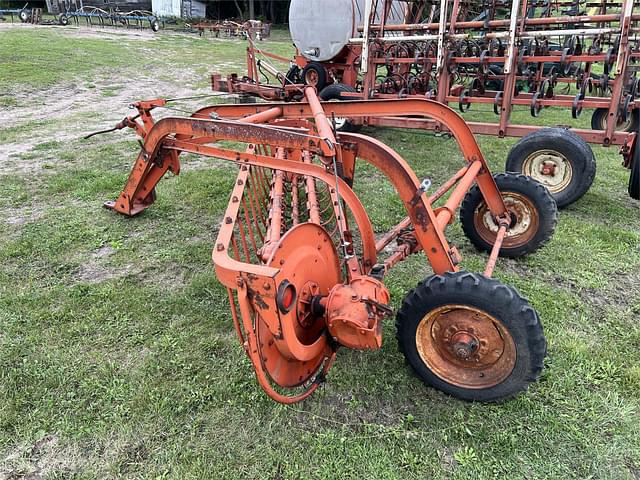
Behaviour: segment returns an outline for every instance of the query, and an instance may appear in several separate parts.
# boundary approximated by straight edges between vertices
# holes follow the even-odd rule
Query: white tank
[[[346,46],[350,38],[359,36],[357,29],[363,25],[363,21],[366,2],[371,0],[291,0],[289,12],[289,27],[293,42],[303,56],[309,60],[316,61],[327,61],[336,57]],[[406,3],[399,0],[393,0],[390,17],[386,23],[395,24],[403,22]],[[377,0],[379,6],[376,11],[381,10],[382,0]],[[374,23],[380,22],[378,14]]]

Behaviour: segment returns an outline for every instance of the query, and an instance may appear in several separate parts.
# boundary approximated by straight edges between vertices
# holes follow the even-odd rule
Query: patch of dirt
[[[0,30],[7,29],[23,29],[27,30],[42,29],[48,30],[55,29],[61,35],[76,38],[80,37],[89,38],[112,38],[125,37],[134,38],[137,40],[149,40],[158,35],[150,30],[137,30],[121,28],[97,27],[70,26],[46,25],[36,25],[17,23],[0,23]],[[167,33],[163,33],[165,36]]]
[[[122,368],[129,370],[133,368],[139,367],[147,358],[153,354],[152,350],[145,346],[144,346],[139,350],[133,350],[124,357],[121,361]]]
[[[146,285],[153,285],[159,287],[165,285],[171,285],[171,290],[176,290],[185,287],[187,283],[185,275],[187,269],[178,265],[170,265],[169,267],[160,269],[158,266],[153,266],[140,271],[136,276],[136,278]]]
[[[127,115],[131,115],[136,112],[128,108],[132,102],[166,96],[176,98],[212,94],[208,86],[196,88],[195,84],[203,80],[203,75],[195,71],[197,64],[190,68],[181,67],[173,69],[163,64],[152,70],[130,73],[120,72],[123,81],[114,83],[113,72],[110,68],[93,72],[90,79],[79,76],[77,80],[62,82],[55,85],[55,96],[49,88],[30,90],[26,88],[11,93],[18,104],[8,107],[0,107],[0,124],[5,128],[20,128],[24,125],[24,134],[19,134],[19,139],[0,148],[0,174],[31,173],[40,169],[42,161],[38,158],[20,161],[21,155],[32,151],[40,143],[51,140],[62,141],[78,140],[88,133],[113,127]],[[60,28],[60,34],[72,37],[131,38],[136,41],[154,39],[153,32],[118,29],[74,28]],[[181,111],[158,109],[153,113],[157,119],[167,116],[184,115],[207,103],[207,99],[179,102],[173,106]],[[0,25],[0,28],[57,28],[46,26]],[[106,137],[96,137],[87,141],[87,145],[95,145],[105,141]],[[132,140],[136,136],[128,130],[114,134],[121,138],[127,133]],[[211,71],[228,66],[213,64],[207,66]],[[34,122],[47,122],[46,126],[36,127],[28,124]],[[46,160],[54,165],[58,163],[55,157]],[[42,151],[42,157],[47,156],[48,152]],[[130,81],[126,80],[127,75],[131,77]]]
[[[587,289],[578,290],[578,293],[583,301],[591,306],[597,311],[603,313],[607,311],[611,305],[616,305],[624,307],[631,307],[640,302],[640,271],[636,270],[628,273],[621,273],[614,276],[605,290]]]
[[[123,266],[116,267],[105,265],[105,261],[116,251],[111,246],[105,245],[91,253],[91,258],[79,268],[79,270],[74,274],[74,278],[80,282],[91,283],[98,283],[112,279],[120,278],[130,274],[135,274],[140,272],[140,266],[131,264],[127,264]]]
[[[136,271],[136,267],[132,264],[128,264],[123,267],[115,269],[116,268],[109,268],[94,262],[89,262],[81,266],[74,276],[79,281],[89,283],[98,283],[115,278],[119,278]]]
[[[79,140],[88,133],[112,127],[126,116],[134,113],[127,106],[138,99],[154,98],[170,92],[176,97],[210,93],[182,87],[177,88],[175,84],[144,76],[127,85],[114,95],[106,97],[102,93],[113,86],[112,80],[105,78],[93,82],[94,88],[76,84],[63,84],[56,87],[57,96],[53,99],[46,91],[18,94],[18,106],[0,110],[0,125],[6,128],[18,127],[28,121],[55,121],[51,126],[43,127],[31,133],[28,129],[19,142],[4,144],[0,152],[0,162],[3,166],[0,173],[33,173],[33,167],[38,168],[39,160],[16,161],[15,157],[31,152],[36,146],[44,141],[53,140],[60,142]],[[170,110],[158,110],[153,114],[158,118],[177,114]],[[99,137],[87,140],[87,145],[96,145],[104,141]],[[57,163],[56,158],[47,158],[53,164]],[[126,133],[135,138],[134,134],[127,129]],[[47,151],[42,151],[42,157],[47,156]],[[194,73],[190,80],[197,78]]]
[[[452,473],[455,469],[457,463],[454,457],[453,452],[449,447],[445,447],[442,452],[441,456],[441,460],[442,468],[446,471]]]
[[[633,307],[640,304],[640,269],[626,273],[614,274],[609,280],[609,284],[602,289],[584,288],[570,280],[554,276],[547,280],[556,287],[561,288],[578,296],[581,301],[595,312],[594,318],[601,318],[613,306],[625,308]],[[510,273],[524,277],[531,276],[531,271],[521,263],[513,260],[502,259],[501,267]]]
[[[30,223],[37,220],[42,217],[45,209],[35,205],[29,205],[20,207],[2,210],[0,216],[4,222],[15,227],[19,227],[27,223]]]
[[[92,253],[92,258],[96,259],[100,259],[112,255],[115,251],[115,249],[110,245],[104,245],[98,249],[93,252]]]
[[[18,144],[16,143],[7,143],[2,145],[2,149],[0,151],[0,162],[4,164],[12,163],[11,167],[10,165],[5,165],[15,170],[16,164],[12,159],[10,163],[9,159],[11,157],[18,157],[22,154],[31,151],[35,145],[27,142]],[[4,168],[0,172],[1,173]]]
[[[0,480],[39,480],[55,475],[61,478],[68,478],[78,471],[86,461],[80,448],[68,445],[62,446],[57,435],[47,435],[30,446],[18,446],[3,455],[0,461]]]

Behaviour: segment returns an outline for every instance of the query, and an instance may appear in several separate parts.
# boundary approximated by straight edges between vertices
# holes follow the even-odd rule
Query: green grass
[[[98,122],[128,113],[116,105],[108,112],[105,102],[128,91],[130,81],[157,76],[169,88],[206,88],[208,73],[242,71],[244,42],[164,34],[142,39],[107,33],[101,36],[78,36],[78,30],[4,28],[0,32],[1,111],[20,118],[0,130],[0,147],[30,142],[28,150],[10,157],[0,173],[0,478],[371,478],[640,479],[640,324],[640,204],[626,197],[627,174],[615,149],[594,148],[599,163],[595,184],[582,200],[561,212],[555,238],[538,253],[520,260],[500,260],[495,276],[519,289],[539,312],[550,345],[542,378],[524,394],[499,406],[463,403],[424,386],[405,365],[395,343],[392,321],[384,325],[385,345],[378,352],[341,351],[325,386],[303,404],[282,407],[263,395],[234,332],[225,289],[215,280],[210,254],[235,176],[233,167],[208,159],[185,158],[182,175],[161,181],[156,204],[137,219],[122,218],[100,207],[120,192],[138,148],[130,131],[84,141],[77,138]],[[409,131],[370,128],[364,131],[396,148],[419,174],[440,183],[457,169],[462,158],[454,141]],[[379,233],[402,217],[402,206],[390,185],[368,167],[359,165],[357,189]],[[423,254],[399,264],[385,280],[396,308],[409,289],[431,272]],[[72,85],[92,86],[78,93],[72,108],[44,119],[28,107],[27,91],[37,98],[69,90]],[[448,232],[469,270],[481,270],[487,257],[476,252],[455,223]],[[493,169],[500,171],[513,140],[484,137],[479,142]],[[568,112],[545,110],[540,118],[549,124],[569,123]],[[281,36],[263,46],[282,55],[289,51],[289,41]],[[73,111],[95,100],[96,110]],[[515,112],[524,121],[529,121],[526,110]]]

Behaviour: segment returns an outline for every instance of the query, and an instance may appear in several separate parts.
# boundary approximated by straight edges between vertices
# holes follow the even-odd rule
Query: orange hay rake
[[[399,347],[415,371],[427,383],[461,399],[490,401],[499,400],[523,390],[541,371],[546,344],[537,313],[517,291],[491,278],[498,256],[520,256],[536,250],[551,237],[556,221],[556,205],[546,189],[531,179],[515,174],[492,175],[470,130],[454,111],[431,100],[391,100],[320,103],[313,87],[305,87],[303,103],[220,105],[203,108],[189,117],[168,117],[155,122],[150,111],[165,104],[163,99],[137,103],[138,115],[124,119],[116,128],[134,127],[143,145],[122,194],[106,207],[133,217],[155,201],[155,187],[166,172],[180,173],[179,154],[186,152],[233,162],[240,167],[212,254],[217,277],[227,289],[236,332],[255,369],[260,386],[277,402],[292,403],[310,396],[326,377],[340,346],[358,349],[378,349],[382,343],[382,319],[391,315],[390,296],[382,280],[388,270],[411,254],[424,252],[435,274],[407,294],[397,317]],[[431,194],[429,180],[420,181],[406,162],[392,149],[373,138],[353,133],[335,133],[332,117],[393,116],[398,114],[431,117],[446,125],[458,142],[466,161],[462,169]],[[388,233],[377,237],[366,210],[353,188],[359,161],[368,162],[395,187],[408,216]],[[460,255],[444,235],[460,206],[464,232],[477,247],[491,253],[483,275],[460,271]]]

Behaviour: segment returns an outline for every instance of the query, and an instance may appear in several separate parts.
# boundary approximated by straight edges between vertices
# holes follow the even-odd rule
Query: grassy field
[[[101,208],[102,201],[118,196],[138,148],[132,132],[120,132],[83,141],[82,134],[113,125],[130,112],[126,104],[137,99],[207,93],[210,72],[243,72],[244,45],[241,41],[204,39],[193,36],[0,25],[0,388],[0,479],[90,478],[371,478],[640,479],[640,204],[626,197],[627,174],[615,149],[594,148],[599,163],[595,184],[582,200],[561,212],[556,236],[544,249],[525,259],[500,261],[495,276],[517,287],[539,311],[550,346],[543,377],[524,394],[501,405],[464,404],[425,386],[409,372],[396,346],[392,321],[385,325],[386,343],[378,353],[341,351],[326,385],[307,401],[290,407],[273,403],[261,392],[233,330],[225,291],[215,279],[209,256],[235,175],[233,167],[208,159],[185,159],[182,175],[161,181],[155,206],[136,219],[121,218]],[[365,131],[397,149],[421,175],[440,182],[457,169],[462,159],[454,141],[408,131],[374,129]],[[402,207],[391,187],[372,174],[358,185],[378,233],[402,217]],[[386,278],[397,308],[408,290],[431,272],[422,254],[401,264]],[[478,271],[485,262],[455,225],[448,235],[461,251],[467,270]],[[480,138],[482,148],[494,169],[501,170],[512,140]],[[549,124],[570,124],[570,111],[544,111],[540,119]],[[290,53],[290,43],[282,32],[264,46],[279,53]],[[529,122],[527,110],[515,113]],[[194,102],[179,108],[194,110]]]

